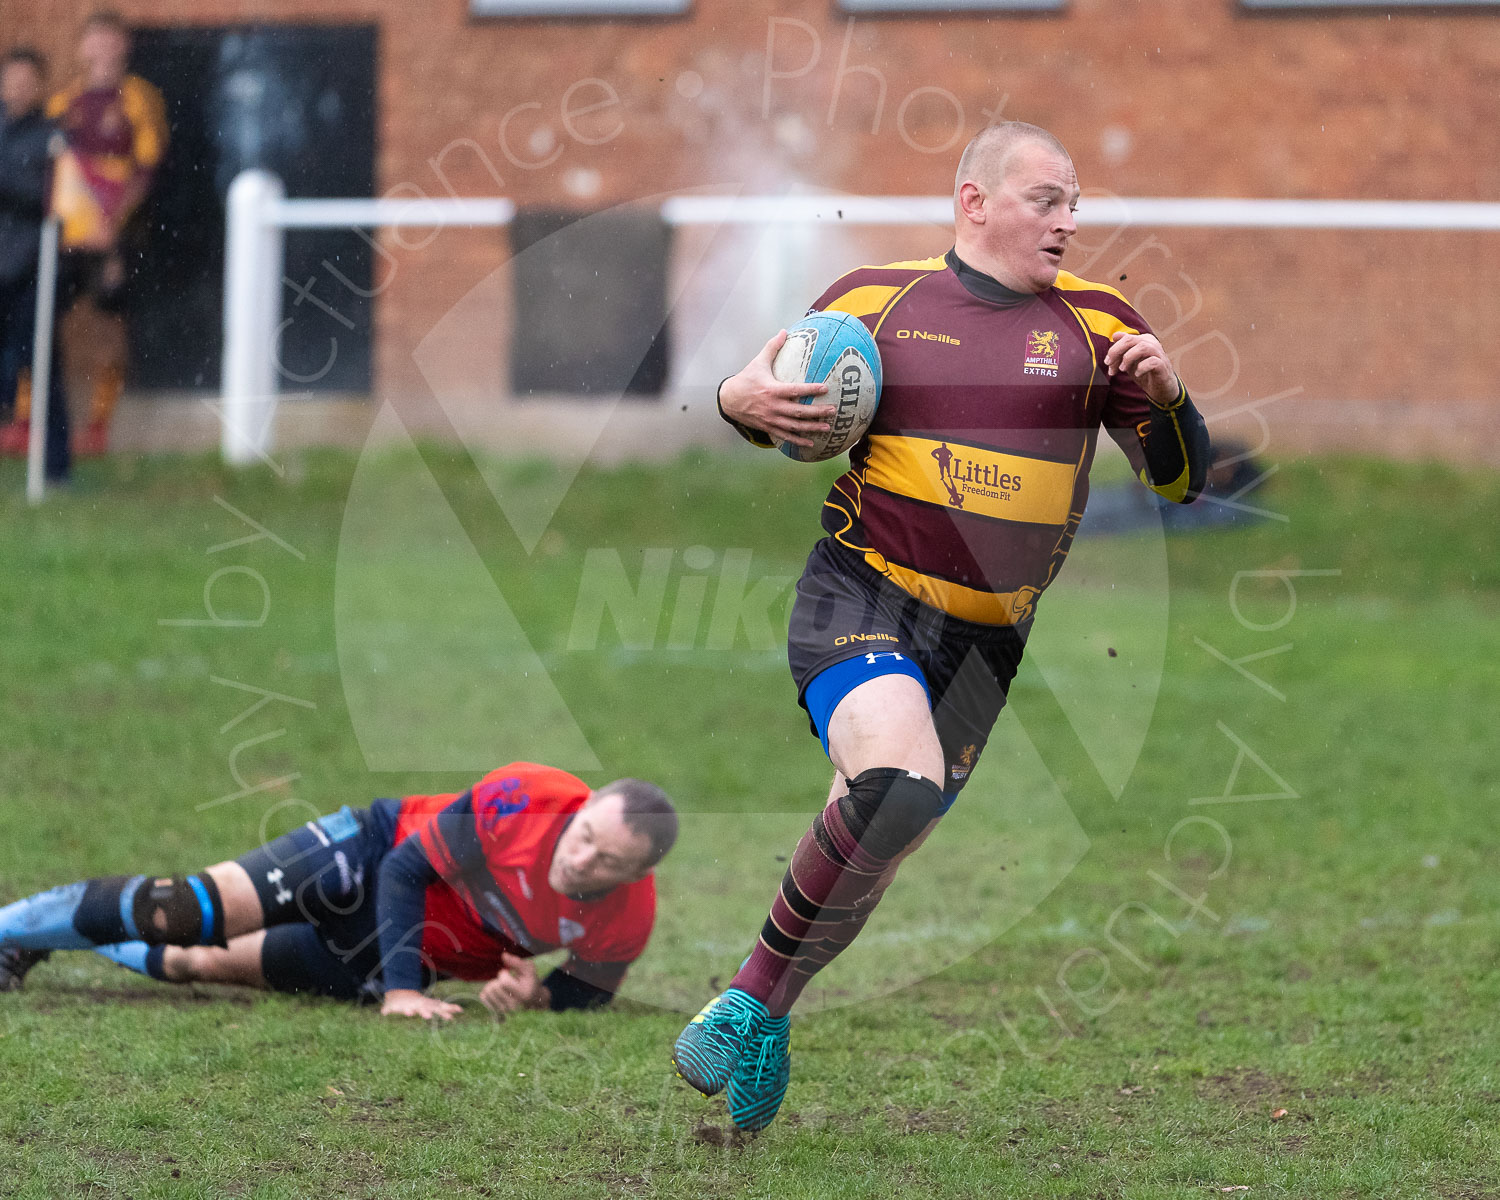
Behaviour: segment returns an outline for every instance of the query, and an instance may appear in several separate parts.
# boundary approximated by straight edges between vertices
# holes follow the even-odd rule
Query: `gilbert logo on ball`
[[[881,364],[875,341],[860,319],[841,312],[811,313],[789,329],[787,339],[773,362],[773,375],[782,382],[827,383],[827,394],[802,398],[802,403],[831,403],[837,409],[827,431],[813,436],[814,445],[805,447],[783,442],[779,448],[787,457],[806,462],[823,461],[844,453],[864,436],[878,408],[881,385]]]

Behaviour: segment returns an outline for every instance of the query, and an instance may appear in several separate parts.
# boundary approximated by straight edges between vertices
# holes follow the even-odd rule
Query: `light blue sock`
[[[115,944],[95,947],[96,953],[122,967],[158,980],[167,981],[161,965],[165,946],[151,946],[139,940]]]
[[[94,948],[95,943],[74,929],[73,919],[87,886],[86,880],[49,889],[0,908],[0,944],[33,950]]]

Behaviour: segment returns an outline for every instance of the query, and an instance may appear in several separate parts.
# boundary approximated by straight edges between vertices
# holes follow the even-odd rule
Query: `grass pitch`
[[[684,1016],[726,980],[752,941],[785,856],[825,791],[829,770],[794,701],[781,650],[786,592],[812,542],[828,471],[745,454],[566,476],[543,464],[475,464],[453,451],[399,445],[363,460],[330,452],[235,476],[202,459],[87,464],[72,491],[28,511],[13,464],[0,471],[0,680],[0,900],[88,874],[197,869],[346,802],[464,785],[480,770],[515,756],[557,761],[596,783],[627,772],[662,781],[686,812],[682,846],[664,866],[659,932],[613,1013],[490,1020],[476,1006],[441,1031],[335,1005],[217,989],[154,986],[87,954],[59,954],[0,1008],[0,1194],[27,1196],[649,1196],[1474,1197],[1500,1194],[1497,931],[1493,664],[1500,655],[1500,492],[1495,475],[1344,460],[1292,463],[1245,500],[1278,515],[1247,528],[1164,539],[1157,533],[1082,542],[1042,613],[1009,709],[962,802],[904,874],[858,946],[826,973],[793,1031],[793,1085],[778,1123],[753,1141],[732,1134],[724,1111],[671,1078],[666,1051]]]

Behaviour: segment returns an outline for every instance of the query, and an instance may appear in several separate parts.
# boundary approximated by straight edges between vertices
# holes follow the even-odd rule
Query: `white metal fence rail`
[[[267,172],[252,169],[238,176],[229,190],[224,295],[221,452],[229,463],[245,464],[267,455],[272,448],[278,387],[275,350],[281,326],[284,229],[465,226],[504,226],[514,218],[514,204],[506,199],[286,199],[279,179]],[[1452,231],[1500,231],[1500,203],[1250,199],[1089,197],[1078,217],[1081,224],[1158,227]],[[794,195],[790,196],[686,196],[669,199],[662,207],[663,220],[674,226],[737,224],[755,225],[835,222],[847,225],[945,224],[952,220],[952,201],[946,196],[891,196]]]
[[[227,199],[221,390],[221,452],[228,463],[244,465],[266,456],[272,447],[277,393],[276,346],[283,326],[281,305],[285,229],[466,226],[506,226],[514,216],[514,203],[504,198],[396,199],[286,199],[281,181],[269,172],[251,169],[241,173],[231,184]]]

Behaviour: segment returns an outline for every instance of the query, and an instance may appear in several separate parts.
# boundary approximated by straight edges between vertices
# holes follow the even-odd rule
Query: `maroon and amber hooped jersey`
[[[51,98],[46,114],[58,122],[66,138],[66,152],[59,158],[53,195],[54,212],[63,220],[62,243],[68,247],[88,244],[106,225],[117,225],[126,215],[125,206],[131,199],[132,185],[140,185],[158,168],[165,154],[169,134],[165,105],[161,94],[149,81],[127,74],[118,87],[92,90],[76,84]]]
[[[617,986],[626,966],[644,951],[655,919],[655,890],[652,876],[616,888],[598,899],[576,900],[555,891],[546,882],[553,852],[570,818],[582,808],[590,793],[586,784],[565,771],[521,761],[497,768],[463,795],[409,796],[401,802],[396,829],[396,844],[414,835],[442,881],[426,888],[422,951],[440,973],[467,979],[492,978],[500,969],[502,952],[536,955],[566,947],[572,956],[566,969],[605,988]],[[447,812],[459,801],[472,799],[457,812]]]
[[[1118,291],[1060,272],[1054,287],[1009,303],[973,295],[943,257],[856,269],[838,280],[812,307],[852,314],[864,321],[877,340],[884,380],[879,409],[866,438],[851,451],[851,469],[836,481],[825,502],[823,524],[828,533],[917,599],[963,619],[984,624],[1015,624],[1031,617],[1038,596],[1058,573],[1082,516],[1099,427],[1108,428],[1140,474],[1144,463],[1141,442],[1153,411],[1142,389],[1126,375],[1107,376],[1102,361],[1115,331],[1149,332],[1149,327]]]

